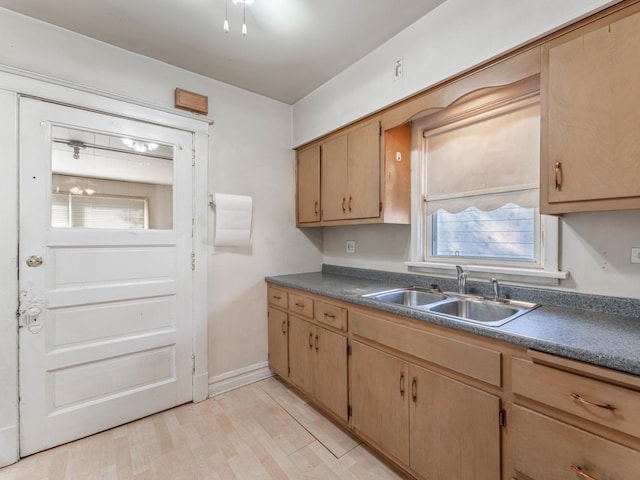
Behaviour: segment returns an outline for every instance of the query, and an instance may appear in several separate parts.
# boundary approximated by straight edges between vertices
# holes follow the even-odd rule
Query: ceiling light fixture
[[[223,28],[225,32],[225,33],[229,33],[228,11],[228,0],[225,0],[225,19],[223,24]]]
[[[243,36],[247,36],[246,12],[246,6],[253,4],[254,0],[232,0],[234,5],[242,4],[243,8],[243,22],[241,31]],[[225,33],[229,33],[230,30],[228,18],[228,0],[225,0],[225,19],[223,25],[223,29]]]

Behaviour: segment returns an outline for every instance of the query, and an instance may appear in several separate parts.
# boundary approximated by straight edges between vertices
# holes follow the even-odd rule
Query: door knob
[[[40,256],[36,255],[32,255],[32,256],[27,257],[26,262],[28,267],[36,267],[41,266],[43,262],[43,258]]]

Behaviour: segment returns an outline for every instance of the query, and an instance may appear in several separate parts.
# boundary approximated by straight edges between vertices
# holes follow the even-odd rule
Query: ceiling
[[[297,101],[445,1],[443,0],[257,0],[246,9],[247,36],[243,37],[241,33],[243,7],[228,0],[229,33],[224,34],[225,0],[0,0],[0,6],[123,48],[247,90],[291,104]]]

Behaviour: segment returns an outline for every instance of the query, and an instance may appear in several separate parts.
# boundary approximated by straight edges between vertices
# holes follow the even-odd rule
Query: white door
[[[192,265],[192,133],[25,98],[20,100],[20,179],[19,271],[21,327],[19,335],[21,456],[28,455],[192,400]]]

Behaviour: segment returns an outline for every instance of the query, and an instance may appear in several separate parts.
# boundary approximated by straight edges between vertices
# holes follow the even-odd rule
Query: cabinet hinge
[[[348,405],[347,410],[347,415],[349,419],[352,415],[352,409],[351,405]]]
[[[347,355],[352,355],[352,348],[350,344],[347,344]]]
[[[500,427],[506,427],[506,411],[505,409],[501,409],[499,413],[499,423]]]
[[[192,354],[192,374],[195,373],[196,369],[195,355]]]
[[[193,272],[195,269],[196,262],[195,258],[195,254],[193,251],[191,254],[191,268]]]

